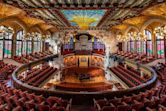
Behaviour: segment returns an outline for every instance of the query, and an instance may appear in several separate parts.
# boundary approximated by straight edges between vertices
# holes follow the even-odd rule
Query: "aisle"
[[[71,110],[69,111],[97,111],[93,106],[83,105],[72,105]]]

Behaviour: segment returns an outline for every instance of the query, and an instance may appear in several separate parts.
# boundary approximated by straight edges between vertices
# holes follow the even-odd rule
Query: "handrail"
[[[140,67],[144,68],[149,71],[152,75],[152,78],[148,81],[147,82],[142,84],[138,86],[127,89],[126,89],[119,91],[115,91],[109,90],[97,92],[78,92],[70,91],[56,90],[52,90],[44,89],[37,87],[31,86],[17,79],[17,75],[23,70],[28,69],[26,68],[30,67],[35,64],[39,64],[41,62],[47,61],[52,59],[58,57],[57,55],[53,55],[53,56],[46,57],[42,59],[26,64],[18,68],[14,71],[12,75],[12,79],[14,87],[18,88],[22,88],[24,90],[28,90],[29,92],[33,92],[37,94],[42,94],[46,96],[51,95],[58,95],[62,96],[69,95],[73,96],[74,95],[102,95],[109,96],[119,94],[121,95],[122,94],[137,92],[140,92],[141,90],[145,90],[150,87],[154,84],[156,83],[157,79],[157,75],[155,71],[151,68],[147,66],[141,65],[143,64],[139,64],[140,66]],[[131,62],[134,64],[137,64],[133,62]]]

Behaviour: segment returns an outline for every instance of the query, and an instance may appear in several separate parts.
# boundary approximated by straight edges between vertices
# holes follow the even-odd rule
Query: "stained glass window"
[[[130,37],[130,41],[128,43],[128,51],[133,52],[135,51],[135,42],[132,38],[132,37],[131,33],[128,33],[129,37]]]
[[[145,55],[146,53],[146,41],[144,41],[142,42],[143,46],[142,44],[143,48],[143,51],[142,51]]]
[[[130,51],[130,42],[127,42],[127,51],[131,52]]]
[[[147,54],[148,56],[153,54],[152,47],[152,35],[150,31],[146,30],[145,29],[145,34],[147,37]]]
[[[10,27],[0,26],[2,30],[4,30],[4,32],[2,31],[0,34],[0,60],[2,60],[4,58],[11,58],[12,54],[12,43],[13,29]]]
[[[134,52],[135,48],[135,42],[134,41],[130,41],[130,51],[133,52]]]
[[[4,58],[11,58],[12,54],[12,38],[13,34],[11,33],[7,33],[6,32],[5,37],[4,41],[5,39],[4,44],[4,50],[3,48],[4,54]]]
[[[27,50],[27,41],[25,40],[23,40],[22,44],[23,42],[22,53],[22,54],[26,55],[27,52],[26,48]]]
[[[33,44],[34,48],[33,46],[33,52],[38,52],[38,44],[37,37],[35,37],[34,40]]]
[[[79,26],[79,27],[84,29],[85,28],[89,27],[90,26],[96,26],[102,18],[104,15],[106,11],[107,10],[61,10],[61,11],[70,23],[72,26]]]
[[[16,41],[16,54],[17,56],[21,56],[22,54],[22,42],[24,34],[23,35],[24,32],[23,31],[19,31],[17,34]]]
[[[157,57],[160,58],[164,58],[165,56],[164,43],[164,39],[158,34],[160,33],[156,33],[157,49]]]
[[[136,43],[138,44],[136,46],[138,47],[136,48],[138,53],[141,53],[142,51],[141,41],[139,39]]]
[[[5,40],[4,54],[4,58],[11,58],[12,52],[12,41],[10,40]]]
[[[4,59],[3,58],[3,38],[0,37],[0,60]]]
[[[3,58],[3,35],[4,34],[0,33],[0,60],[4,59]]]
[[[30,37],[27,41],[27,50],[26,48],[27,54],[33,53],[32,52],[32,38]]]
[[[41,44],[42,46],[41,40],[39,34],[38,36],[34,38],[34,48],[33,52],[40,52],[41,50]]]

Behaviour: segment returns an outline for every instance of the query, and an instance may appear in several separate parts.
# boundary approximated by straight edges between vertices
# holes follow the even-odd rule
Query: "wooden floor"
[[[74,67],[72,68],[68,68],[63,70],[62,72],[63,78],[64,76],[63,82],[74,83],[80,83],[79,76],[81,74],[89,74],[91,77],[92,78],[88,81],[85,82],[89,83],[87,82],[91,83],[100,82],[105,82],[105,73],[103,69],[97,68],[80,68]]]
[[[83,105],[72,105],[72,107],[70,111],[97,111],[93,106]]]

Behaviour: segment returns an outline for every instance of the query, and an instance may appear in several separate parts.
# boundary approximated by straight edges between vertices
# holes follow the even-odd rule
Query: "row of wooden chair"
[[[119,66],[110,68],[111,71],[115,74],[123,81],[130,87],[134,87],[139,85],[145,82],[146,82],[146,80],[134,72],[127,69],[120,65]]]
[[[49,51],[44,51],[46,52],[37,52],[25,55],[18,56],[14,56],[14,58],[13,59],[18,62],[24,64],[31,62],[29,61],[34,61],[38,59],[41,59],[42,58],[50,55],[53,54],[53,53]]]
[[[46,98],[41,95],[36,95],[33,93],[28,93],[27,91],[23,91],[13,88],[9,87],[5,84],[4,83],[2,84],[1,82],[0,87],[1,92],[0,97],[0,110],[3,111],[69,111],[71,106],[72,100],[73,99],[68,100],[64,100],[64,99],[52,96]]]
[[[125,72],[129,74],[137,79],[142,82],[146,82],[147,80],[145,78],[141,77],[140,73],[138,73],[134,70],[136,69],[130,70],[129,69],[124,67],[125,66],[119,65],[118,67],[120,68]]]
[[[118,98],[117,97],[111,98],[97,99],[99,100],[94,99],[94,107],[97,108],[98,111],[142,111],[146,110],[150,111],[150,109],[160,108],[164,109],[160,111],[165,111],[166,109],[166,86],[159,86],[159,87],[148,90],[144,91],[146,92],[141,92],[138,94],[137,95],[135,94],[129,96],[125,96]],[[153,111],[152,109],[151,111]]]
[[[116,54],[124,57],[130,59],[132,59],[139,62],[143,64],[151,62],[155,60],[155,57],[153,55],[147,56],[146,54],[142,54],[130,52],[118,51],[120,52],[114,53]]]
[[[16,68],[16,66],[15,65],[7,64],[2,61],[0,61],[0,82],[8,78],[8,76],[12,74],[12,73]]]
[[[44,65],[40,70],[40,68],[34,69],[33,68],[31,72],[31,70],[27,72],[26,71],[26,75],[25,78],[18,78],[25,83],[29,84],[30,85],[38,87],[41,83],[54,73],[57,69],[49,66],[48,65]]]

